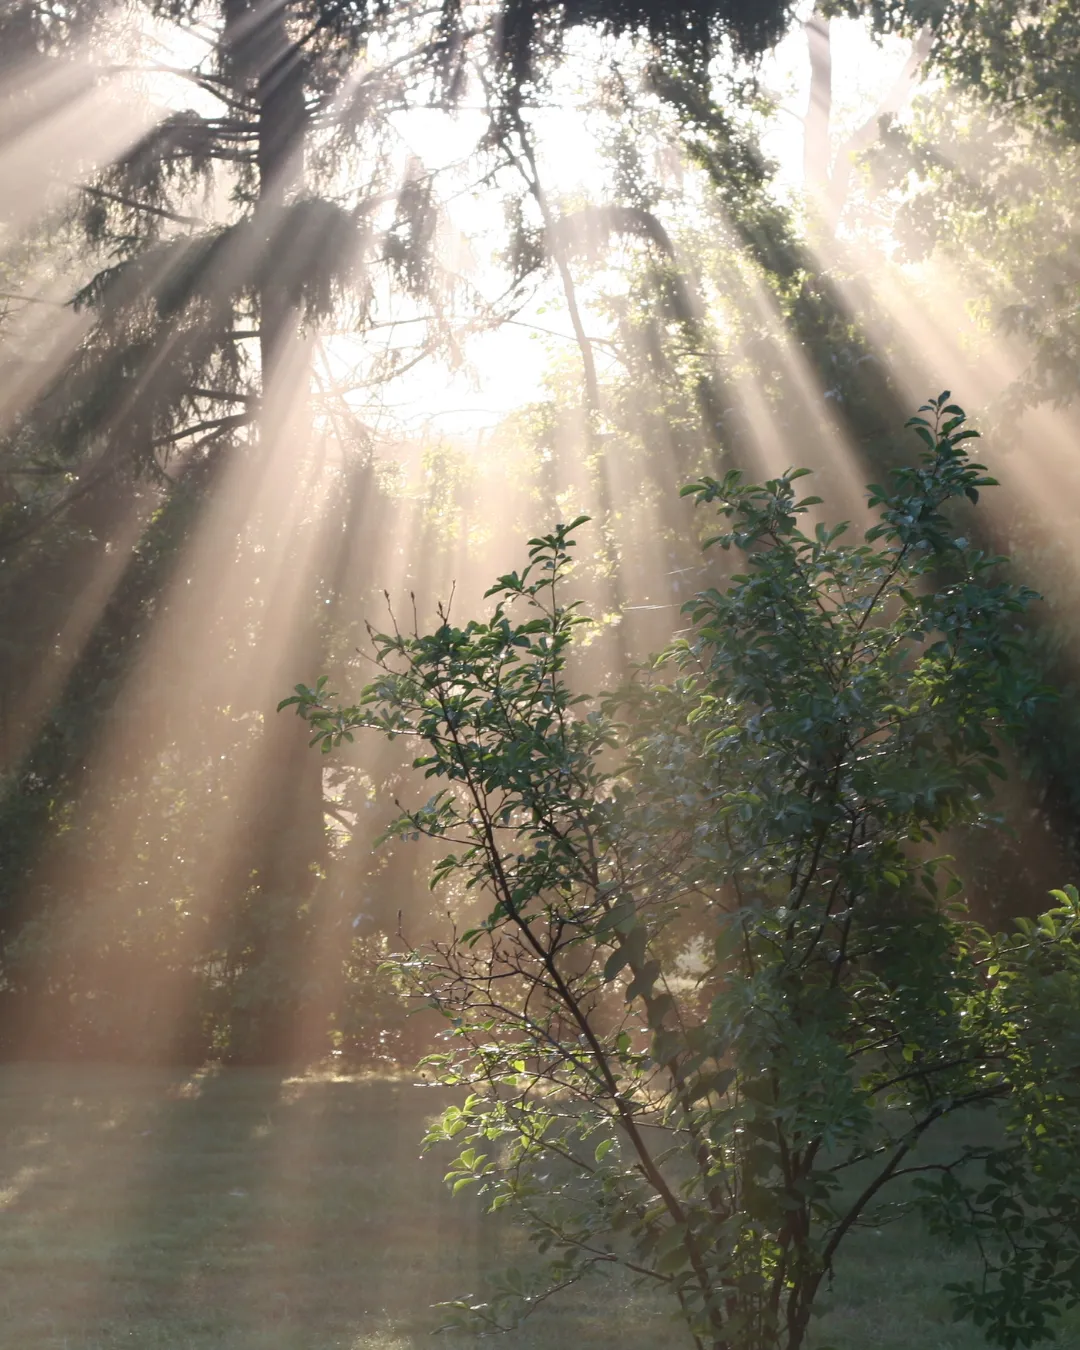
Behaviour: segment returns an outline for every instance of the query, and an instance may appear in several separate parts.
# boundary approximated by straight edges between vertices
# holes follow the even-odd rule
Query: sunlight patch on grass
[[[0,1210],[14,1203],[29,1186],[32,1181],[45,1170],[41,1167],[23,1166],[8,1180],[0,1184]]]

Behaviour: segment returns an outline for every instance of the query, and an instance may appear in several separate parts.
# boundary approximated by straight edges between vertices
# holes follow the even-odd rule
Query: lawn
[[[484,1272],[516,1260],[513,1228],[480,1216],[474,1202],[446,1195],[438,1158],[418,1158],[424,1119],[439,1109],[439,1091],[406,1080],[296,1079],[272,1072],[238,1071],[194,1076],[85,1066],[11,1066],[0,1069],[0,1343],[10,1350],[316,1350],[420,1350],[441,1318],[431,1305],[440,1299],[481,1290]],[[895,1227],[860,1237],[839,1272],[834,1309],[821,1323],[818,1342],[844,1350],[973,1350],[984,1343],[971,1328],[954,1325],[939,1286],[968,1268],[965,1255],[944,1251],[911,1229]],[[553,1350],[567,1346],[603,1350],[674,1350],[687,1342],[657,1304],[611,1277],[567,1294],[499,1342],[509,1350]],[[460,1350],[464,1341],[449,1336],[433,1344]],[[1080,1347],[1080,1329],[1060,1343]]]

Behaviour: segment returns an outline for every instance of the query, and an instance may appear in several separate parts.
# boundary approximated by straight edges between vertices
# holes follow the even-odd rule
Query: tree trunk
[[[829,189],[831,155],[830,144],[832,97],[832,71],[830,19],[815,11],[805,25],[811,72],[810,93],[804,125],[804,185],[819,211],[824,215]]]
[[[249,807],[246,877],[257,884],[246,903],[238,894],[232,958],[251,978],[254,995],[232,1011],[231,1053],[239,1059],[266,1061],[286,1056],[298,1020],[310,939],[310,904],[326,854],[321,763],[296,719],[276,715],[276,700],[320,658],[315,619],[314,571],[304,563],[312,554],[303,548],[278,566],[304,569],[296,585],[281,588],[291,599],[276,608],[273,593],[264,596],[258,640],[275,652],[273,690],[263,710],[264,732],[258,752],[262,766]],[[309,399],[310,361],[301,332],[300,304],[295,283],[299,268],[312,260],[289,256],[288,212],[304,191],[304,146],[308,123],[304,54],[291,37],[289,0],[226,0],[226,31],[232,69],[256,101],[258,193],[253,217],[256,255],[252,260],[259,321],[261,400],[256,456],[259,475],[289,475],[285,491],[267,496],[266,520],[256,522],[267,550],[290,551],[296,546],[296,517],[286,505],[302,484],[310,438]],[[305,671],[293,668],[302,653]]]

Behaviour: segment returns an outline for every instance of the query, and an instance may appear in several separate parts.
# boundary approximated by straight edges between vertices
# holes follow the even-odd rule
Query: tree
[[[872,113],[843,142],[834,156],[831,144],[833,91],[830,17],[816,9],[805,25],[811,71],[810,97],[804,124],[804,184],[822,226],[830,235],[834,234],[844,208],[855,158],[873,146],[901,109],[915,87],[920,69],[932,48],[934,28],[927,23],[916,37],[902,67]]]
[[[802,470],[753,486],[734,472],[684,489],[721,512],[722,530],[706,543],[741,553],[744,571],[688,604],[689,629],[630,688],[598,700],[574,693],[569,672],[575,637],[587,621],[564,596],[579,519],[531,542],[528,567],[497,580],[491,619],[372,635],[380,673],[354,706],[342,706],[323,680],[288,697],[326,753],[365,727],[418,744],[416,764],[438,789],[424,806],[405,809],[386,833],[450,844],[432,879],[484,899],[477,922],[394,962],[396,974],[445,1018],[450,1048],[432,1058],[444,1082],[469,1088],[428,1136],[462,1147],[446,1179],[522,1216],[550,1262],[543,1285],[512,1271],[493,1301],[460,1310],[487,1326],[593,1269],[617,1262],[671,1294],[695,1343],[716,1350],[798,1350],[845,1242],[860,1228],[918,1208],[938,1229],[975,1235],[987,1280],[952,1289],[957,1306],[1005,1348],[1049,1338],[1060,1300],[1080,1298],[1077,1071],[1080,1066],[1080,897],[1059,891],[1055,910],[1011,935],[992,936],[969,920],[958,897],[963,885],[934,847],[942,831],[987,813],[1001,745],[1039,695],[1018,663],[1013,627],[1033,595],[1000,579],[999,562],[958,537],[953,510],[994,482],[968,455],[964,414],[942,394],[910,421],[924,454],[869,497],[878,519],[860,542],[845,542],[846,526],[801,528],[818,499],[796,495]],[[981,1114],[990,1116],[979,1137],[961,1126]]]
[[[240,710],[227,694],[246,682],[217,579],[268,555],[296,580],[290,613],[252,580],[242,626],[252,652],[276,640],[283,664],[268,686],[295,679],[288,653],[322,644],[328,656],[347,624],[335,628],[334,547],[290,534],[293,506],[312,490],[313,466],[330,443],[345,467],[329,471],[326,533],[340,544],[346,528],[379,512],[385,496],[371,466],[371,430],[333,380],[314,379],[321,338],[344,327],[362,353],[371,385],[425,353],[457,351],[456,320],[488,324],[509,314],[456,283],[438,260],[439,176],[402,150],[395,119],[417,107],[451,110],[479,69],[486,77],[492,125],[538,100],[570,31],[584,27],[632,42],[643,38],[655,55],[701,81],[722,43],[746,55],[762,50],[784,27],[787,5],[715,0],[705,4],[597,3],[386,4],[313,0],[147,0],[116,15],[92,0],[66,6],[19,0],[0,14],[5,106],[19,109],[18,131],[43,110],[36,90],[88,98],[127,67],[172,98],[171,108],[112,161],[54,190],[78,273],[67,294],[85,330],[61,361],[55,349],[18,354],[36,375],[0,430],[0,609],[15,640],[0,689],[6,831],[0,908],[1,988],[24,1009],[43,993],[52,960],[43,934],[79,924],[100,831],[98,792],[128,812],[163,815],[152,856],[177,826],[182,801],[190,834],[205,841],[215,830],[182,785],[194,781],[237,805],[238,860],[219,871],[232,913],[195,957],[202,969],[227,970],[226,988],[244,990],[246,1011],[228,1036],[267,1055],[297,1008],[284,972],[307,947],[329,851],[324,783],[295,729],[266,717],[272,704]],[[143,745],[105,773],[89,767],[157,634],[199,622],[223,650],[201,705],[190,695],[199,678],[182,658],[157,672],[158,708],[143,699]],[[160,948],[172,952],[178,914],[208,934],[206,887],[153,878],[138,907],[160,915]],[[423,337],[385,360],[377,326],[396,301],[413,306]],[[209,508],[237,502],[201,580],[190,558]],[[166,680],[204,734],[174,739]],[[39,858],[66,858],[76,883],[50,887],[34,873]],[[262,788],[241,801],[230,791],[222,757]],[[179,588],[190,581],[205,608],[177,619]],[[268,504],[256,486],[277,475],[296,487]],[[166,31],[191,60],[161,54],[148,29]],[[473,146],[479,179],[499,169],[497,153]],[[110,947],[114,964],[129,947],[124,934]],[[146,847],[125,869],[141,872]],[[72,963],[86,979],[97,963]],[[247,734],[262,717],[265,735]]]
[[[492,123],[520,122],[522,107],[557,61],[566,32],[585,26],[616,36],[645,35],[657,53],[702,82],[722,41],[743,54],[759,54],[781,35],[788,6],[719,0],[673,6],[649,0],[556,4],[549,0],[510,0],[467,13],[453,0],[433,7],[305,0],[260,5],[243,0],[145,0],[140,12],[202,42],[204,53],[186,69],[146,57],[140,69],[187,85],[193,106],[168,114],[77,194],[80,223],[88,243],[105,262],[79,290],[76,303],[101,315],[99,326],[36,409],[71,457],[89,458],[103,436],[110,439],[109,456],[129,456],[152,473],[240,438],[253,423],[259,386],[303,325],[315,326],[351,305],[361,330],[369,319],[380,270],[431,298],[433,234],[438,215],[433,175],[414,161],[402,173],[391,118],[411,107],[451,107],[478,70],[488,82]],[[34,77],[43,59],[60,65],[76,43],[104,28],[94,54],[110,77],[107,25],[91,1],[58,16],[36,0],[21,0],[1,22],[6,56]],[[220,201],[210,212],[198,197],[213,184]],[[372,224],[386,206],[397,208],[388,229]],[[117,377],[142,372],[133,394]]]

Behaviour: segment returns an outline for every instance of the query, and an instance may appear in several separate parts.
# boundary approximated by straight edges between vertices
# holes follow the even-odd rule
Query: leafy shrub
[[[415,738],[435,796],[396,819],[389,834],[437,837],[450,847],[434,877],[485,894],[483,922],[401,958],[396,972],[447,1019],[450,1049],[432,1058],[445,1082],[470,1088],[429,1136],[461,1146],[447,1178],[521,1214],[550,1262],[541,1286],[512,1271],[492,1302],[458,1309],[471,1320],[494,1325],[594,1267],[617,1262],[671,1292],[696,1344],[719,1350],[798,1350],[842,1244],[857,1230],[918,1207],[939,1231],[975,1235],[986,1263],[986,1282],[953,1288],[957,1308],[1006,1348],[1050,1337],[1058,1306],[1080,1292],[1080,902],[1074,890],[1058,892],[1054,911],[1008,935],[989,935],[965,915],[960,881],[934,847],[942,831],[984,815],[999,768],[999,746],[1038,698],[1017,658],[1016,619],[1034,597],[1001,579],[999,562],[960,538],[947,510],[995,482],[966,453],[973,433],[944,394],[909,423],[925,445],[920,462],[869,493],[877,521],[854,543],[846,526],[802,528],[817,498],[796,495],[802,470],[753,486],[734,472],[684,489],[719,512],[723,528],[706,544],[740,552],[745,570],[687,605],[689,628],[625,691],[595,700],[573,693],[566,666],[583,615],[563,599],[578,520],[530,543],[528,567],[497,580],[490,619],[373,636],[381,674],[349,708],[320,683],[289,698],[326,752],[361,726]],[[942,1123],[982,1112],[993,1119],[966,1144]]]

